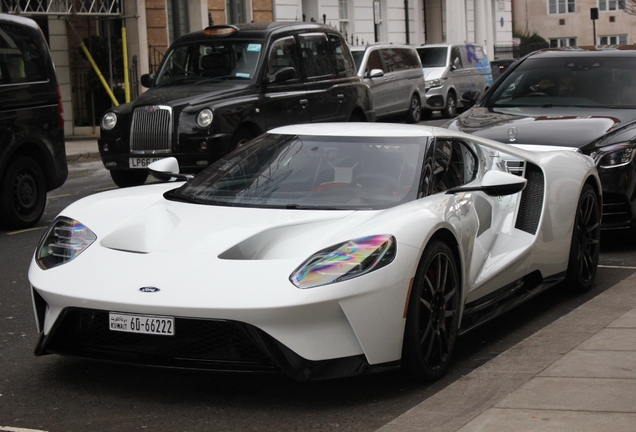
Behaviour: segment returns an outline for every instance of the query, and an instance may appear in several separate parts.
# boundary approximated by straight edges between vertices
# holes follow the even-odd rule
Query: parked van
[[[26,228],[36,224],[44,213],[47,192],[60,187],[66,180],[68,173],[65,149],[63,112],[60,92],[51,56],[45,37],[36,22],[27,18],[0,13],[0,99],[3,103],[0,107],[0,225],[4,228]]]
[[[426,104],[423,111],[423,116],[430,116],[432,111],[441,111],[443,118],[451,118],[457,116],[457,108],[461,106],[461,95],[472,90],[479,90],[482,94],[494,83],[490,63],[482,47],[477,45],[469,44],[461,45],[439,44],[422,45],[416,48],[420,58],[426,80]]]
[[[401,114],[406,114],[406,122],[411,123],[420,122],[422,105],[425,101],[426,90],[422,66],[418,54],[413,47],[403,45],[381,44],[351,47],[358,74],[371,89],[376,119]]]

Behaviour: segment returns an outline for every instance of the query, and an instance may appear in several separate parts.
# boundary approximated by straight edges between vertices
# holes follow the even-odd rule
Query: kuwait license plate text
[[[163,335],[168,335],[172,336],[175,334],[174,317],[136,315],[115,313],[111,312],[109,315],[109,330],[136,333]]]
[[[148,167],[148,165],[158,160],[163,159],[160,157],[130,157],[129,160],[129,168],[144,168]]]

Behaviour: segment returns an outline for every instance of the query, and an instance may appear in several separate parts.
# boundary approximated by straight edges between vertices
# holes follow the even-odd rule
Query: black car
[[[552,146],[575,148],[592,157],[598,169],[603,187],[603,216],[602,227],[606,229],[629,228],[636,217],[636,162],[634,158],[636,146],[636,46],[600,46],[563,49],[550,49],[535,52],[515,63],[473,107],[451,122],[449,128],[512,144]],[[475,92],[462,96],[473,103],[479,97]]]
[[[121,187],[143,184],[147,177],[147,165],[157,159],[168,156],[176,157],[183,172],[198,172],[238,146],[274,127],[299,123],[334,121],[375,121],[369,87],[357,76],[352,56],[341,34],[329,26],[311,23],[253,23],[251,24],[215,26],[183,36],[175,41],[166,54],[156,75],[142,75],[142,84],[151,88],[133,102],[108,110],[101,120],[100,154],[115,183]]]
[[[60,187],[66,180],[68,173],[65,148],[63,111],[60,92],[50,52],[45,38],[39,26],[31,19],[0,13],[0,122],[0,225],[5,228],[25,228],[35,225],[40,219],[45,209],[47,192]]]

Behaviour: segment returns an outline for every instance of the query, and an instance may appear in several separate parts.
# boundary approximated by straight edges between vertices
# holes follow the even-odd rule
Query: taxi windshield
[[[262,46],[261,41],[226,40],[220,41],[208,41],[177,46],[168,52],[157,75],[155,86],[159,86],[186,81],[204,82],[227,79],[250,80],[254,78],[261,53]]]

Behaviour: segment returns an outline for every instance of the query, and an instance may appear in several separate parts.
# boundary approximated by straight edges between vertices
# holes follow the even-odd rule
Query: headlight
[[[212,123],[213,117],[213,112],[209,109],[206,108],[199,112],[196,118],[196,122],[198,126],[202,128],[206,128]]]
[[[592,156],[596,162],[597,166],[600,168],[613,168],[623,166],[629,164],[632,160],[634,156],[635,150],[633,145],[625,143],[626,144],[620,144],[614,145],[601,149],[597,152],[593,153]]]
[[[117,122],[117,115],[112,112],[108,112],[102,117],[101,124],[102,129],[107,130],[111,130],[116,126]]]
[[[307,260],[291,274],[290,281],[299,288],[303,289],[315,287],[343,281],[363,275],[388,265],[394,259],[396,252],[396,239],[390,235],[376,235],[352,240],[326,248],[316,253]]]
[[[63,217],[58,217],[46,231],[39,244],[36,251],[36,261],[41,268],[46,270],[70,261],[76,257],[93,243],[96,239],[96,235],[89,229],[79,222],[69,218]]]
[[[429,80],[425,81],[425,85],[426,89],[432,88],[435,87],[439,87],[443,85],[443,80],[441,79],[432,79],[434,80]]]

